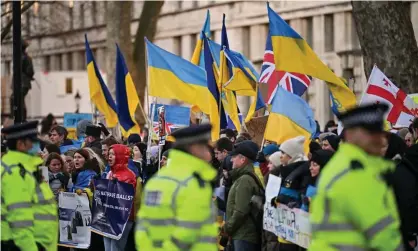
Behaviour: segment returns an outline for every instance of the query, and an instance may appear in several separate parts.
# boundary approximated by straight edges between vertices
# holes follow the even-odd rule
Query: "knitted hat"
[[[264,155],[270,155],[278,151],[279,151],[279,147],[277,145],[273,144],[271,144],[267,145],[267,146],[263,148],[263,151]]]
[[[127,140],[129,145],[132,144],[140,143],[141,142],[141,138],[139,134],[130,134],[128,138],[128,140]]]
[[[311,141],[309,145],[309,152],[312,153],[316,151],[321,149],[321,145],[320,147],[319,143],[315,142],[316,141]]]
[[[329,135],[325,137],[324,140],[328,141],[328,142],[335,151],[339,150],[338,149],[339,144],[340,140],[340,138],[338,136],[334,135]]]
[[[290,139],[286,141],[281,144],[280,149],[281,151],[287,154],[292,158],[297,156],[298,155],[304,154],[304,148],[303,143],[304,145],[305,137],[303,136],[297,136],[297,137]]]
[[[280,151],[276,151],[278,152],[275,152],[268,157],[269,161],[273,164],[274,167],[279,167],[281,163],[280,160],[280,158],[282,154]]]
[[[334,152],[327,150],[319,150],[312,153],[311,161],[315,162],[316,163],[322,168],[326,165],[331,158],[333,156]]]

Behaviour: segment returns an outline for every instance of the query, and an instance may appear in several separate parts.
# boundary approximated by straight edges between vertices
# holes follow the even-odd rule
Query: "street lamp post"
[[[76,106],[76,110],[75,113],[79,113],[80,107],[80,102],[82,97],[81,96],[79,93],[78,89],[74,98]]]

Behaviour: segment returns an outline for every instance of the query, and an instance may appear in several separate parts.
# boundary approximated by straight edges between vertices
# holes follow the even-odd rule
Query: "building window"
[[[73,7],[69,7],[68,9],[69,21],[69,29],[72,30],[74,26],[73,25],[74,21],[73,14],[73,9],[74,9]]]
[[[7,75],[6,76],[11,74],[11,61],[5,61],[5,74],[3,75]]]
[[[313,21],[312,17],[309,17],[305,19],[305,28],[306,26],[305,35],[305,39],[308,44],[313,48]]]
[[[52,56],[48,55],[44,57],[44,69],[47,73],[48,72],[51,70],[51,57]]]
[[[190,43],[192,54],[193,55],[194,50],[196,46],[197,40],[197,34],[193,34],[191,35],[190,36]]]
[[[178,36],[173,38],[174,40],[173,49],[173,53],[181,57],[182,56],[181,53],[181,36]]]
[[[60,71],[62,70],[62,54],[57,54],[56,57],[57,57],[56,59],[56,63],[57,65],[55,66],[55,70]]]
[[[242,42],[243,48],[242,53],[246,56],[252,55],[250,53],[250,42],[249,44],[250,38],[250,27],[248,26],[242,28]]]
[[[182,10],[182,1],[180,0],[178,1],[177,2],[177,10]]]
[[[92,25],[95,26],[97,22],[97,6],[95,1],[92,1],[91,11]],[[133,5],[132,8],[133,10]]]
[[[334,19],[333,14],[327,14],[329,15],[325,15],[325,20],[324,18],[325,23],[324,28],[325,28],[324,33],[325,31],[325,52],[330,52],[334,51]]]
[[[25,27],[26,35],[29,36],[31,35],[31,20],[30,20],[31,18],[30,11],[27,11],[25,14],[26,23]]]
[[[83,50],[78,52],[79,56],[79,59],[80,61],[78,65],[78,69],[76,70],[85,70],[86,64],[86,62],[85,51]]]
[[[72,78],[66,78],[65,85],[65,94],[72,94],[73,92],[73,83]]]
[[[192,8],[197,8],[198,6],[198,2],[196,1],[192,1]]]
[[[356,27],[354,18],[351,15],[351,22],[352,26],[351,31],[352,45],[353,49],[360,49],[360,45],[358,36]]]
[[[67,54],[67,65],[68,69],[66,70],[72,71],[73,69],[73,61],[72,54],[71,52]]]
[[[83,28],[85,25],[84,10],[84,3],[80,3],[79,8],[79,14],[80,28]]]

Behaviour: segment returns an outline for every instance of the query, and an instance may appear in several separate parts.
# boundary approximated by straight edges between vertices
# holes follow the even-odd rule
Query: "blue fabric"
[[[275,144],[271,144],[267,145],[267,146],[263,148],[263,154],[266,155],[270,155],[280,150],[279,148],[280,147]]]
[[[108,165],[106,165],[105,170],[103,173],[102,171],[101,178],[105,179],[110,170],[110,166]]]
[[[279,194],[284,195],[297,199],[299,199],[299,192],[296,190],[283,187],[281,187],[280,190]]]
[[[135,165],[133,160],[131,159],[129,159],[128,162],[128,168],[132,171],[133,171],[136,177],[137,179],[139,175],[139,173],[138,169]]]
[[[83,189],[88,188],[91,180],[95,175],[98,175],[92,170],[84,170],[78,174],[76,179],[72,188],[72,192],[75,192],[76,189]]]

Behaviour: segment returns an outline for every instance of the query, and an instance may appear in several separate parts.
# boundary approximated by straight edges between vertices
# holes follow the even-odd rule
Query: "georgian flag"
[[[370,75],[367,88],[362,97],[360,104],[371,103],[385,103],[389,105],[389,110],[386,116],[386,120],[393,124],[397,127],[407,127],[410,125],[414,118],[418,116],[418,106],[407,94],[392,83],[390,79],[386,77],[384,73],[375,65]]]

